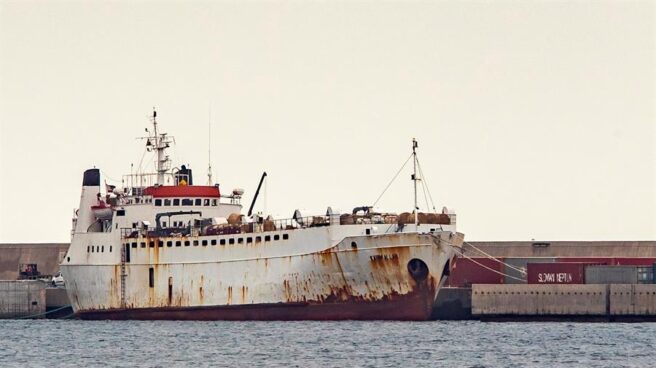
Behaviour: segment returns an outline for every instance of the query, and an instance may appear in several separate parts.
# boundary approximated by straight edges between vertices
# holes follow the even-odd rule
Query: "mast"
[[[168,137],[166,133],[158,133],[156,117],[157,117],[157,113],[154,108],[152,118],[154,133],[153,131],[153,136],[148,139],[147,145],[151,145],[157,152],[156,166],[157,178],[157,184],[161,185],[165,185],[165,175],[170,168],[170,159],[166,154],[165,150],[170,147],[170,143],[172,142],[172,137]]]
[[[416,148],[418,147],[418,143],[414,137],[412,141],[413,167],[413,173],[411,177],[413,181],[414,187],[414,219],[415,231],[418,231],[418,214],[417,193],[417,181],[419,180],[417,176],[417,161]]]
[[[211,105],[209,111],[208,132],[208,185],[211,186],[212,184],[212,176],[211,155]]]

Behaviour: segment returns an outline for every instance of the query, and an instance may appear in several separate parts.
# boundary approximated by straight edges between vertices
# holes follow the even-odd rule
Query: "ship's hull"
[[[125,265],[127,275],[122,283],[120,265],[66,266],[69,283],[69,294],[78,316],[83,319],[197,320],[428,320],[448,261],[453,254],[449,246],[440,245],[432,236],[413,233],[347,238],[335,246],[309,253],[211,262],[169,262],[164,252],[174,252],[176,248],[138,248],[132,255],[133,263]],[[417,264],[427,266],[424,273]],[[158,263],[138,261],[154,260]]]
[[[258,320],[262,321],[271,320],[289,321],[298,320],[390,320],[423,321],[429,318],[432,308],[426,307],[434,302],[434,292],[428,288],[405,295],[393,297],[386,300],[369,301],[359,300],[353,300],[336,303],[314,303],[304,302],[223,306],[191,307],[169,307],[129,309],[104,310],[79,312],[77,317],[87,320]]]

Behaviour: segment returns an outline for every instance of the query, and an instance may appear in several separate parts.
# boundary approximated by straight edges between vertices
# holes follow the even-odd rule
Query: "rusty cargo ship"
[[[448,273],[454,249],[462,246],[464,236],[455,230],[455,214],[443,209],[441,213],[423,213],[418,211],[416,195],[418,175],[413,173],[415,192],[415,211],[398,214],[376,212],[370,206],[358,207],[344,214],[334,213],[330,208],[320,216],[304,216],[297,210],[291,218],[278,220],[258,214],[241,215],[243,190],[236,189],[228,194],[223,194],[218,185],[193,185],[192,171],[185,166],[174,168],[166,152],[173,140],[168,134],[158,132],[155,112],[152,119],[153,128],[145,138],[146,147],[155,157],[155,172],[131,174],[123,178],[121,188],[101,184],[100,171],[95,168],[85,171],[79,208],[73,219],[71,246],[61,265],[72,307],[79,318],[88,319],[253,320],[425,320],[429,318],[439,289]],[[413,141],[413,158],[416,164],[416,142]]]

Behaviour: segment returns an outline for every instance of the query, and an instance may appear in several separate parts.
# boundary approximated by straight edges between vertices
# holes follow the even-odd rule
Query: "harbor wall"
[[[562,257],[566,258],[579,257],[583,258],[596,257],[601,257],[605,259],[614,257],[633,258],[656,258],[656,241],[473,241],[468,243],[494,257]],[[464,253],[470,256],[481,256],[475,249],[466,243],[462,246]]]
[[[432,314],[430,319],[437,320],[468,320],[473,319],[471,311],[471,288],[460,288],[442,287],[438,293]]]
[[[502,316],[529,317],[551,316],[570,317],[586,316],[591,317],[604,317],[610,320],[619,319],[623,317],[642,317],[652,319],[656,317],[656,284],[541,284],[523,285],[516,284],[512,285],[473,285],[471,293],[471,313],[475,318],[496,317]]]
[[[10,244],[0,244],[0,280],[16,280],[19,276],[19,268],[20,264],[36,264],[38,270],[41,275],[52,275],[59,271],[59,265],[65,256],[69,246],[69,243],[14,243]]]
[[[11,281],[0,281],[0,318],[24,318],[30,316],[35,316],[32,318],[44,318],[44,314],[46,310],[46,283],[35,280],[23,280],[17,281],[13,280]]]

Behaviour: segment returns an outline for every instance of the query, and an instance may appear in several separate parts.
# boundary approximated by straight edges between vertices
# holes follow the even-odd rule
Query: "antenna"
[[[211,126],[212,114],[211,103],[209,108],[208,129],[208,185],[212,186],[212,175],[211,156]]]

